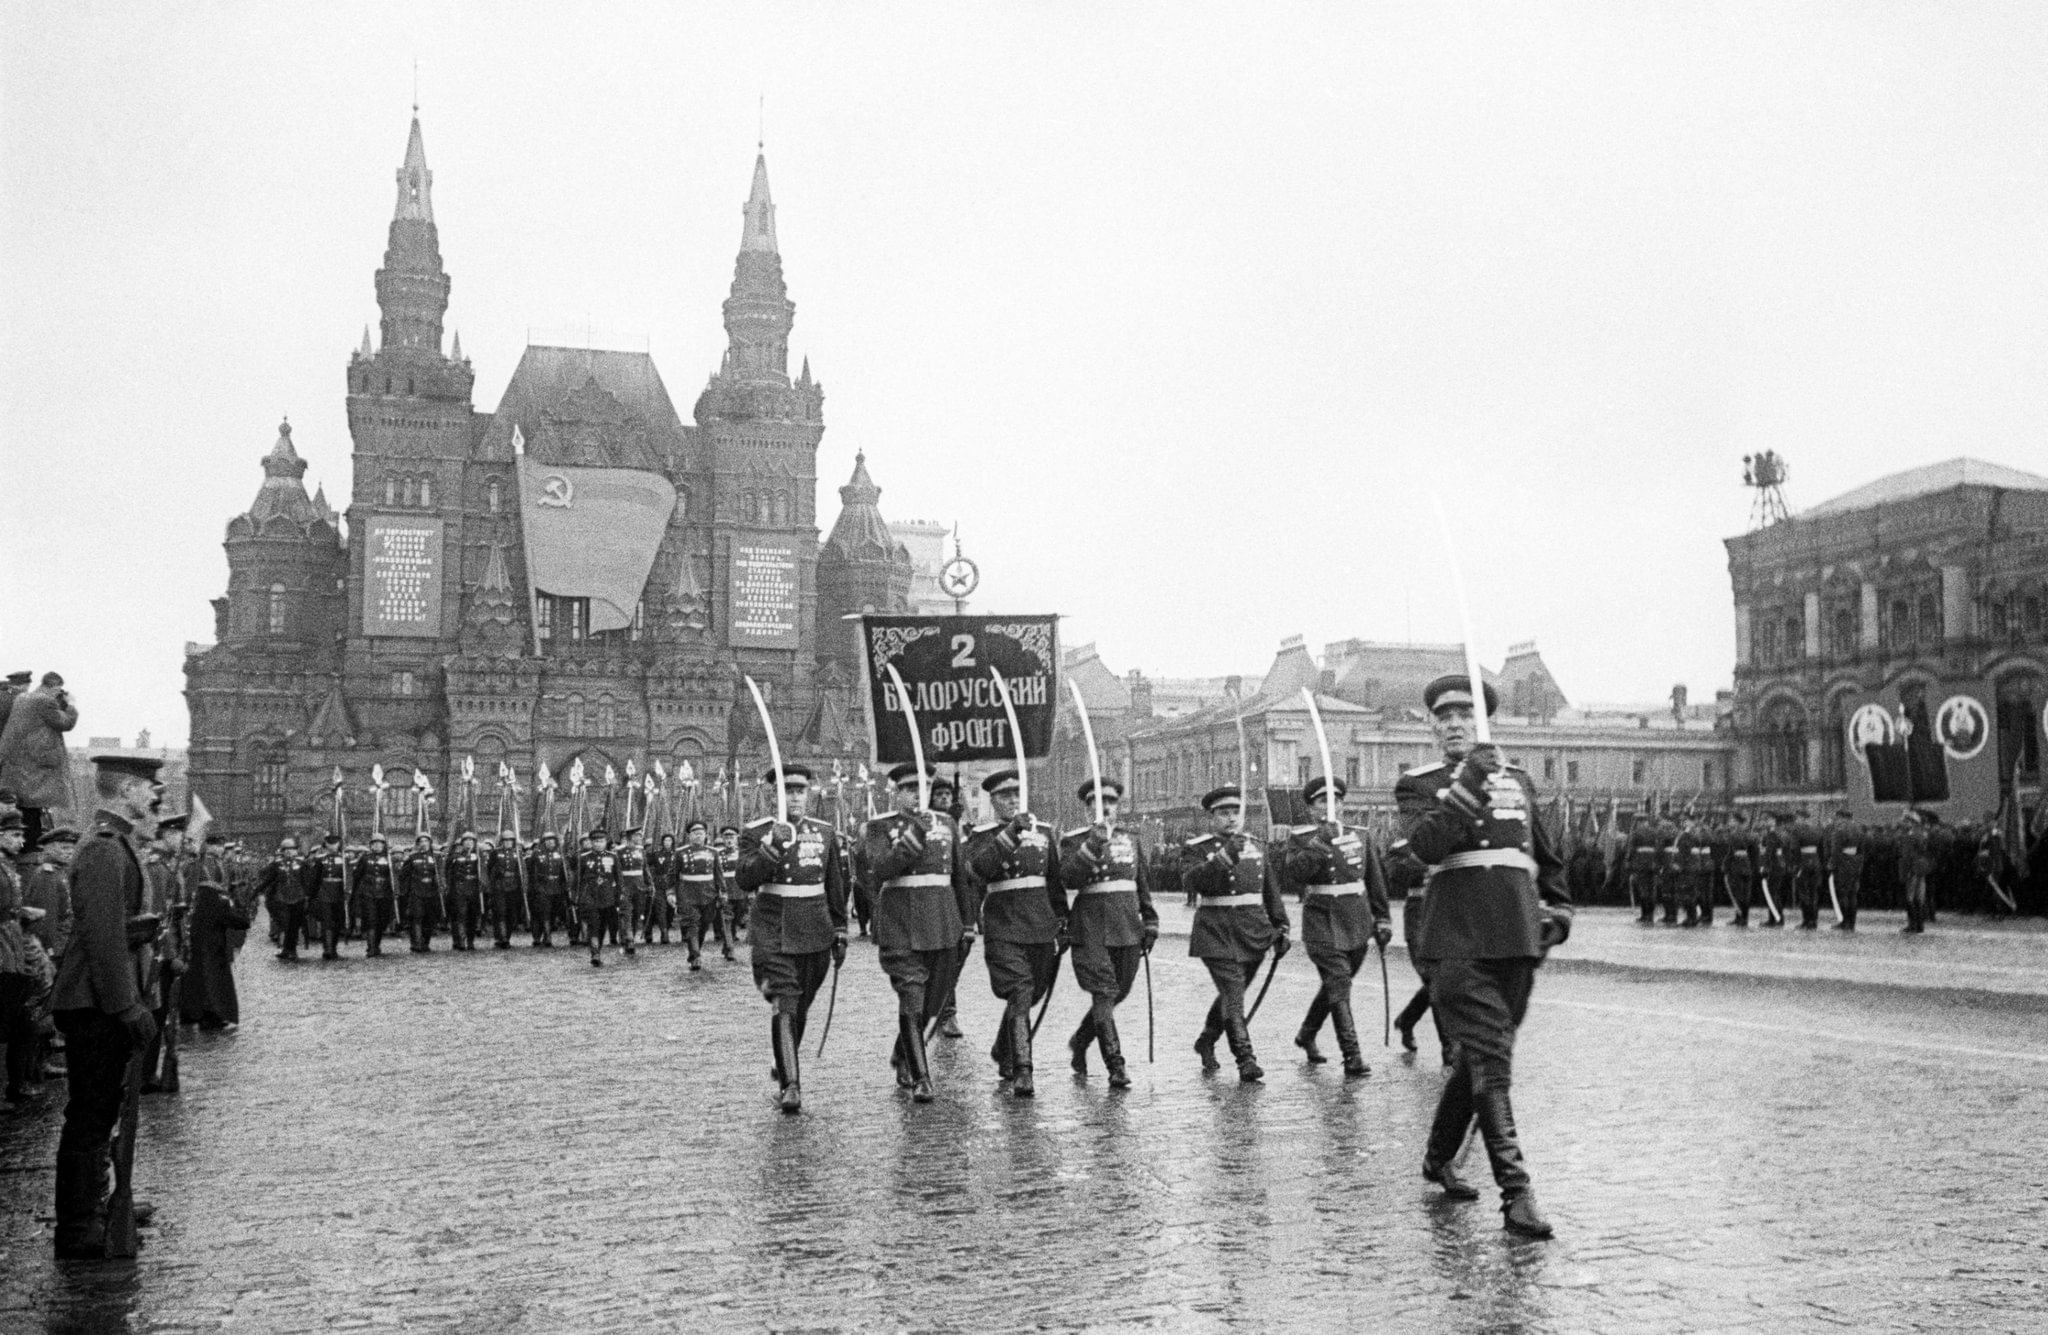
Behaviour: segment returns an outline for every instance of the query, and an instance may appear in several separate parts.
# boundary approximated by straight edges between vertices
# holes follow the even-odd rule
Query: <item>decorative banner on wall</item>
[[[364,634],[371,636],[437,637],[441,632],[441,587],[444,526],[441,518],[372,515],[366,523],[362,618]]]
[[[1859,819],[1889,821],[1899,816],[1895,804],[1912,803],[1949,821],[1982,819],[1997,809],[2000,799],[1999,751],[1986,702],[1996,698],[1987,682],[1969,679],[1909,684],[1904,701],[1897,685],[1846,699],[1848,767],[1845,775],[1849,805]]]
[[[520,493],[519,510],[530,592],[589,600],[589,632],[596,633],[629,627],[676,503],[675,487],[660,474],[641,470],[560,466],[535,463],[523,454],[517,460]]]
[[[801,604],[800,579],[795,546],[785,541],[734,539],[730,563],[728,644],[733,647],[796,649],[800,647],[799,615]]]
[[[1007,684],[1028,758],[1043,758],[1049,753],[1058,698],[1057,616],[960,616],[866,615],[860,621],[872,752],[881,764],[905,763],[914,759],[907,724],[884,664],[893,663],[910,692],[928,764],[1015,760],[1016,748],[990,666],[1001,672]]]

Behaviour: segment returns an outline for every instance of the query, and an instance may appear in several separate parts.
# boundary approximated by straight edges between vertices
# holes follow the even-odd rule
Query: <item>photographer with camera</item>
[[[0,733],[0,786],[14,790],[24,821],[26,846],[35,849],[46,824],[45,813],[71,810],[73,803],[69,762],[63,735],[77,725],[78,712],[57,672],[45,672],[38,687],[14,698]]]

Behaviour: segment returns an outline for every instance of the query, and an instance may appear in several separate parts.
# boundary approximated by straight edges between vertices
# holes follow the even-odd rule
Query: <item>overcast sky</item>
[[[594,329],[599,345],[648,347],[684,413],[716,362],[762,100],[795,338],[827,390],[819,511],[827,529],[856,448],[866,450],[887,517],[955,520],[984,574],[978,609],[1064,612],[1067,643],[1096,640],[1112,667],[1170,676],[1263,670],[1282,637],[1456,640],[1459,631],[1429,489],[1450,505],[1484,659],[1534,638],[1573,700],[1657,699],[1681,681],[1699,698],[1728,683],[1734,641],[1723,540],[1748,525],[1740,456],[1769,447],[1789,457],[1795,510],[1894,470],[1964,454],[2047,472],[2048,6],[1997,5],[895,6],[7,4],[0,42],[0,426],[9,513],[1,528],[0,669],[63,670],[85,712],[78,732],[184,739],[183,644],[210,639],[225,522],[251,502],[281,414],[332,500],[349,490],[343,368],[376,312],[373,289],[406,137],[415,58],[451,311],[491,410],[532,330]]]

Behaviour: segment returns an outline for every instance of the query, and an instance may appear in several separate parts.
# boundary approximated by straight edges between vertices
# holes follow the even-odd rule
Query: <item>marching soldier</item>
[[[963,857],[982,894],[980,916],[991,988],[1006,1007],[991,1055],[1016,1098],[1033,1097],[1034,1083],[1030,1010],[1053,986],[1068,913],[1067,898],[1059,883],[1052,849],[1055,830],[1022,808],[1019,772],[1010,768],[992,774],[981,784],[991,803],[995,820],[976,828],[967,839]]]
[[[1864,833],[1848,809],[1838,811],[1826,841],[1826,865],[1839,905],[1840,921],[1835,925],[1839,930],[1855,931],[1865,859],[1863,845]]]
[[[156,778],[160,760],[103,754],[93,758],[98,809],[92,834],[83,840],[70,869],[75,929],[58,963],[50,1005],[56,1027],[65,1035],[68,1097],[57,1153],[55,1188],[55,1253],[58,1260],[101,1260],[107,1255],[107,1187],[111,1138],[121,1117],[132,1064],[154,1035],[156,1024],[138,989],[133,948],[154,940],[159,926],[142,914],[146,885],[136,841],[149,835],[163,788]]]
[[[640,826],[622,830],[623,843],[617,852],[621,891],[621,933],[629,947],[651,923],[652,889],[648,874],[647,855]]]
[[[673,834],[663,834],[656,848],[648,854],[648,872],[652,888],[651,913],[646,930],[645,941],[652,945],[657,927],[661,944],[668,944],[678,905],[677,868],[677,842]]]
[[[1698,817],[1689,810],[1680,815],[1680,829],[1673,840],[1672,859],[1675,865],[1676,899],[1683,909],[1682,927],[1699,926],[1703,919],[1710,926],[1712,921],[1712,903],[1709,897],[1712,883],[1713,850],[1710,839],[1700,827]]]
[[[1782,907],[1773,907],[1776,902],[1788,898],[1797,861],[1797,849],[1791,838],[1789,813],[1773,813],[1771,827],[1760,832],[1760,884],[1763,889],[1768,917],[1764,925],[1770,927],[1782,927],[1786,921]]]
[[[781,1111],[793,1114],[801,1110],[799,1053],[811,1004],[829,969],[842,963],[846,952],[847,884],[843,844],[829,824],[806,815],[812,771],[801,765],[786,764],[779,775],[771,771],[770,781],[781,783],[788,810],[788,824],[780,824],[770,817],[750,823],[736,866],[735,883],[756,896],[750,938],[754,983],[772,1008],[771,1035]]]
[[[717,849],[708,843],[708,826],[700,819],[692,819],[685,828],[686,846],[677,854],[676,871],[678,926],[688,953],[689,968],[693,973],[702,969],[700,956],[707,926],[715,927],[726,960],[735,958],[720,911],[726,896],[726,862]]]
[[[353,873],[353,886],[360,903],[359,919],[364,926],[366,941],[366,957],[377,957],[382,955],[382,942],[396,916],[398,876],[385,836],[372,835],[367,850],[357,858]]]
[[[1646,810],[1636,815],[1629,832],[1625,852],[1629,888],[1641,924],[1653,924],[1655,917],[1657,876],[1664,857],[1654,814]]]
[[[1195,1046],[1205,1073],[1218,1068],[1214,1052],[1218,1036],[1226,1036],[1243,1083],[1263,1080],[1246,1024],[1245,993],[1270,948],[1276,963],[1288,951],[1290,922],[1282,901],[1277,867],[1260,841],[1243,832],[1243,798],[1239,785],[1225,785],[1207,792],[1201,803],[1214,822],[1213,831],[1187,841],[1182,879],[1197,903],[1189,944],[1189,956],[1202,960],[1218,990]],[[1347,1064],[1357,1055],[1355,1034],[1347,1051]]]
[[[953,820],[956,831],[962,831],[961,820],[965,810],[964,797],[956,789],[953,781],[943,777],[934,777],[930,784],[931,808]],[[960,963],[955,972],[956,986],[948,990],[943,1007],[938,1017],[937,1036],[955,1040],[964,1036],[957,1022],[957,979],[971,953],[973,940],[969,938],[963,941],[959,949]],[[973,895],[971,890],[965,903],[971,903]],[[963,921],[970,921],[963,909]]]
[[[952,817],[934,809],[918,809],[920,782],[916,764],[902,764],[889,773],[895,787],[896,811],[868,822],[863,838],[878,885],[874,929],[882,966],[898,998],[898,1036],[890,1057],[899,1086],[910,1089],[915,1102],[930,1102],[933,1096],[925,1045],[925,1025],[936,1022],[957,984],[964,946],[975,938],[974,905],[961,870],[959,831]]]
[[[323,837],[322,848],[310,861],[310,876],[314,885],[314,907],[321,934],[323,960],[337,960],[347,906],[349,865],[339,834],[329,833]]]
[[[1131,1086],[1115,1020],[1115,1008],[1129,995],[1144,956],[1156,941],[1159,931],[1140,840],[1135,832],[1117,827],[1116,818],[1123,790],[1118,782],[1108,779],[1101,784],[1102,824],[1069,830],[1061,837],[1058,873],[1062,885],[1074,893],[1068,917],[1073,972],[1078,986],[1090,995],[1091,1007],[1068,1042],[1074,1073],[1086,1076],[1089,1044],[1099,1045],[1111,1088],[1123,1089]],[[1077,795],[1084,806],[1092,807],[1097,789],[1093,779],[1083,783]]]
[[[1801,914],[1800,930],[1815,930],[1818,925],[1820,899],[1825,893],[1825,873],[1822,855],[1822,836],[1812,823],[1802,817],[1794,818],[1788,812],[1786,832],[1794,859],[1795,898]]]
[[[1720,873],[1734,907],[1733,925],[1747,928],[1761,861],[1760,846],[1750,827],[1747,813],[1738,811],[1717,835],[1716,850]]]
[[[474,832],[465,830],[454,847],[447,854],[444,867],[448,922],[452,950],[465,951],[473,949],[475,931],[483,887],[483,861]]]
[[[1389,845],[1387,859],[1389,890],[1403,892],[1402,933],[1411,966],[1423,984],[1391,1021],[1393,1029],[1400,1035],[1403,1049],[1409,1052],[1417,1051],[1413,1030],[1430,1008],[1429,996],[1430,964],[1421,954],[1420,943],[1428,906],[1427,892],[1428,870],[1414,855],[1406,839],[1396,839]],[[1439,1029],[1438,1036],[1445,1068],[1453,1064],[1449,1041]]]
[[[1292,831],[1281,853],[1281,869],[1290,881],[1302,888],[1302,943],[1318,971],[1321,984],[1294,1039],[1311,1065],[1326,1061],[1315,1042],[1326,1017],[1333,1021],[1347,1078],[1362,1078],[1371,1072],[1362,1055],[1351,1008],[1352,981],[1376,943],[1383,950],[1393,934],[1383,868],[1358,830],[1325,821]],[[1303,788],[1304,801],[1313,812],[1323,802],[1328,776],[1316,776]],[[1335,778],[1335,791],[1340,803],[1347,790],[1342,778]]]
[[[1658,899],[1662,906],[1662,924],[1675,925],[1678,921],[1678,910],[1684,874],[1678,843],[1678,827],[1668,806],[1657,822],[1657,837],[1661,854],[1658,872]]]
[[[487,913],[495,950],[509,950],[514,921],[523,907],[524,858],[515,834],[510,829],[503,829],[486,859]]]
[[[553,948],[552,931],[557,916],[562,913],[567,902],[570,876],[567,860],[561,850],[559,837],[551,831],[543,834],[538,845],[529,855],[527,871],[528,891],[531,898],[531,929],[534,948]]]
[[[721,827],[718,833],[717,847],[723,866],[726,870],[724,900],[720,907],[723,914],[718,923],[724,958],[731,960],[741,931],[748,924],[750,900],[733,873],[737,866],[741,848],[741,832],[738,826],[727,825]]]
[[[581,856],[577,870],[577,894],[592,967],[602,967],[601,951],[608,935],[618,936],[622,889],[617,854],[612,851],[608,831],[600,827],[589,835],[590,850]],[[636,952],[631,935],[623,935],[623,952],[631,958]]]
[[[310,871],[300,856],[298,839],[287,834],[279,843],[277,856],[265,866],[259,878],[257,888],[278,928],[280,945],[276,958],[289,961],[298,960],[298,940],[305,927]]]
[[[422,833],[417,836],[415,846],[399,869],[399,880],[405,903],[405,915],[409,930],[411,953],[430,953],[437,904],[443,899],[441,863],[435,856],[430,835]]]
[[[1441,1094],[1425,1152],[1422,1174],[1456,1200],[1476,1199],[1479,1191],[1459,1178],[1453,1166],[1475,1117],[1502,1195],[1505,1228],[1530,1237],[1548,1237],[1553,1230],[1538,1208],[1519,1147],[1510,1099],[1514,1034],[1527,1008],[1536,968],[1548,950],[1569,937],[1572,910],[1559,862],[1538,819],[1534,783],[1525,772],[1505,765],[1496,746],[1476,744],[1473,685],[1461,674],[1432,681],[1423,694],[1444,760],[1406,772],[1395,788],[1401,830],[1418,858],[1431,868],[1430,910],[1423,928],[1422,952],[1432,963],[1431,1003],[1439,1025],[1454,1044],[1455,1062]],[[1492,686],[1480,683],[1485,707],[1491,714],[1497,703]]]

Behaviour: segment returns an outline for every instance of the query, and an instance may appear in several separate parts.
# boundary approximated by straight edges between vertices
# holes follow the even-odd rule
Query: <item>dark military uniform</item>
[[[743,833],[734,880],[742,891],[752,891],[754,899],[749,941],[754,984],[771,1006],[771,1039],[777,1083],[786,1092],[800,1082],[798,1057],[810,1007],[837,955],[843,958],[848,892],[843,843],[828,823],[807,817],[790,822],[794,836],[786,843],[775,840],[773,818],[755,822]],[[693,855],[714,853],[707,848],[688,850]]]
[[[557,917],[566,911],[570,877],[568,859],[561,851],[557,837],[545,836],[542,842],[529,853],[527,864],[527,885],[531,906],[531,929],[534,947],[551,949],[553,928]]]
[[[708,844],[698,845],[691,842],[678,850],[676,867],[677,897],[677,926],[692,962],[698,961],[707,930],[715,929],[724,959],[734,959],[723,910],[728,891],[726,862],[718,849]]]
[[[1761,853],[1757,839],[1745,823],[1734,823],[1718,832],[1715,843],[1720,876],[1727,888],[1734,911],[1735,926],[1747,927],[1761,861]]]
[[[280,855],[265,866],[258,879],[258,891],[263,897],[269,912],[279,926],[280,959],[296,959],[300,935],[305,931],[309,888],[314,874],[310,866],[295,852],[288,856]]]
[[[1333,835],[1325,824],[1294,829],[1281,852],[1281,869],[1290,883],[1302,889],[1302,946],[1317,968],[1321,982],[1294,1041],[1315,1059],[1314,1043],[1326,1018],[1333,1021],[1349,1074],[1366,1074],[1351,1008],[1351,983],[1375,944],[1391,940],[1391,914],[1383,870],[1371,846],[1356,828],[1339,826]],[[1320,777],[1303,790],[1311,804],[1322,790]]]
[[[1184,849],[1182,880],[1197,900],[1189,945],[1189,956],[1202,960],[1218,990],[1195,1045],[1206,1070],[1215,1067],[1213,1048],[1219,1035],[1226,1037],[1243,1081],[1262,1079],[1247,1026],[1244,995],[1269,950],[1286,951],[1290,921],[1282,901],[1278,868],[1261,841],[1247,834],[1211,832],[1189,840]]]
[[[366,956],[380,956],[382,940],[396,917],[397,869],[387,847],[385,851],[368,850],[357,857],[352,874],[353,890],[359,901],[358,918],[363,925],[366,939]]]
[[[576,892],[585,936],[593,965],[601,964],[601,949],[608,936],[621,935],[624,951],[630,958],[637,950],[631,936],[620,932],[622,890],[618,853],[594,846],[578,858]]]
[[[524,859],[517,847],[516,839],[508,835],[490,849],[485,858],[486,896],[486,917],[492,933],[494,950],[510,950],[512,930],[517,919],[525,911],[524,880]]]
[[[1673,858],[1677,866],[1678,898],[1683,908],[1683,925],[1690,927],[1701,923],[1712,924],[1712,889],[1714,865],[1714,851],[1710,835],[1698,826],[1692,817],[1687,817],[1673,844]]]
[[[1073,972],[1077,984],[1092,997],[1090,1009],[1068,1042],[1074,1070],[1085,1074],[1088,1045],[1098,1043],[1113,1086],[1129,1085],[1114,1010],[1128,996],[1145,954],[1158,934],[1158,918],[1152,902],[1141,841],[1135,832],[1117,827],[1106,836],[1089,826],[1065,832],[1060,841],[1058,876],[1072,894],[1068,918]]]
[[[1836,925],[1843,930],[1855,931],[1865,862],[1864,840],[1866,832],[1844,811],[1827,833],[1825,849],[1826,865],[1839,905],[1840,920]]]
[[[462,952],[473,949],[483,894],[483,858],[477,848],[466,839],[450,850],[445,861],[445,887],[452,949]]]
[[[1765,926],[1782,927],[1785,921],[1783,902],[1794,889],[1793,882],[1797,864],[1797,849],[1787,824],[1775,823],[1772,828],[1762,832],[1759,837],[1760,861],[1760,885],[1769,917]]]
[[[661,944],[668,944],[677,906],[676,866],[678,855],[674,835],[664,835],[661,842],[647,856],[647,869],[652,891],[650,912],[642,938],[651,945],[658,928]]]
[[[1052,852],[1053,828],[1024,812],[1013,821],[982,824],[969,835],[963,857],[980,897],[979,916],[992,992],[1005,1003],[1005,1012],[991,1054],[1003,1079],[1028,1078],[1033,1069],[1029,1012],[1051,989],[1058,965],[1057,941],[1068,915],[1067,897],[1060,887]]]
[[[900,1085],[912,1089],[929,1080],[924,1047],[924,1029],[936,1021],[952,997],[962,965],[961,944],[976,916],[973,895],[962,869],[959,829],[951,816],[937,812],[913,814],[898,812],[870,820],[863,835],[869,862],[878,881],[873,928],[881,963],[898,997],[898,1036],[890,1057]]]
[[[324,847],[309,860],[310,871],[314,886],[313,905],[321,936],[324,960],[338,959],[340,942],[345,924],[349,895],[349,859],[337,842]]]
[[[1657,878],[1657,897],[1662,909],[1661,921],[1668,926],[1678,923],[1678,912],[1684,877],[1678,845],[1678,826],[1667,816],[1657,821],[1656,832],[1660,854]]]
[[[1422,984],[1392,1021],[1393,1028],[1401,1035],[1403,1048],[1409,1051],[1416,1049],[1412,1031],[1429,1009],[1428,984],[1430,969],[1419,948],[1427,911],[1427,869],[1414,855],[1406,839],[1396,839],[1387,850],[1387,877],[1390,895],[1399,891],[1402,896],[1402,935],[1410,963]],[[1444,1045],[1445,1065],[1449,1065],[1448,1043],[1438,1034]]]
[[[1538,819],[1535,786],[1527,774],[1511,766],[1488,776],[1469,762],[1427,765],[1403,774],[1395,789],[1401,828],[1416,856],[1430,868],[1429,910],[1420,949],[1432,963],[1431,999],[1438,1024],[1455,1046],[1455,1063],[1442,1091],[1425,1154],[1424,1174],[1442,1182],[1476,1117],[1512,1228],[1517,1226],[1517,1203],[1530,1189],[1518,1143],[1510,1098],[1514,1038],[1528,1003],[1536,967],[1552,941],[1569,931],[1571,903],[1558,860]]]
[[[644,847],[629,841],[617,849],[618,865],[621,889],[620,928],[622,936],[629,942],[640,937],[651,919],[653,888],[649,878],[647,853]]]
[[[1820,831],[1808,821],[1802,819],[1795,822],[1787,832],[1793,864],[1793,879],[1795,899],[1801,914],[1800,928],[1807,930],[1817,929],[1820,903],[1825,894],[1825,869]]]
[[[1630,892],[1640,922],[1649,923],[1655,919],[1657,878],[1663,858],[1663,852],[1656,821],[1645,814],[1639,814],[1632,824],[1627,839],[1625,858]]]
[[[1903,932],[1916,934],[1924,931],[1924,925],[1931,916],[1929,912],[1928,880],[1933,868],[1933,851],[1928,827],[1916,820],[1905,823],[1898,840],[1898,856],[1904,881],[1905,904],[1908,920]]]
[[[399,866],[399,883],[405,902],[405,915],[410,934],[411,950],[415,953],[430,953],[437,908],[442,893],[441,866],[430,848],[416,845]]]

